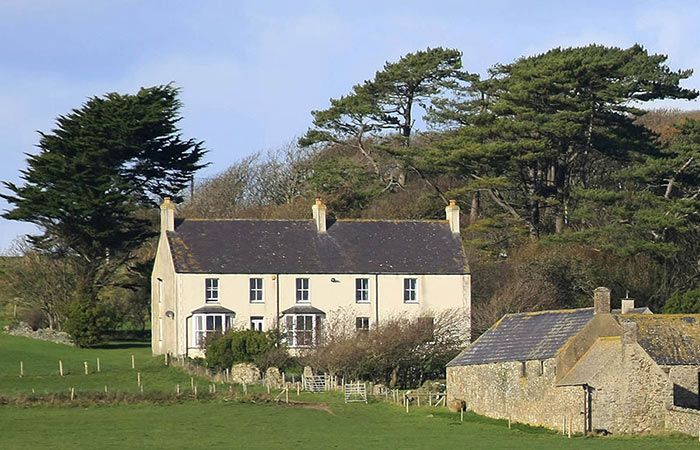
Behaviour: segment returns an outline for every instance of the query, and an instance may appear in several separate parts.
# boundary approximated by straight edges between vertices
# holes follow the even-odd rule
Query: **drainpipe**
[[[379,289],[378,278],[379,274],[375,272],[375,327],[378,327],[379,323]]]
[[[188,358],[189,347],[189,343],[188,339],[189,335],[188,330],[188,323],[189,319],[193,317],[193,314],[188,315],[190,316],[185,317],[185,357]]]
[[[275,326],[276,328],[278,339],[280,335],[280,293],[280,273],[275,274],[276,288],[276,322]]]

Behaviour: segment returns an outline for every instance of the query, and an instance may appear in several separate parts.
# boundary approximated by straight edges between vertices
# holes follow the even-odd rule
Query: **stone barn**
[[[480,414],[555,429],[570,426],[573,432],[641,433],[668,429],[696,435],[700,426],[700,399],[698,395],[700,362],[700,315],[656,315],[644,308],[634,308],[631,300],[624,299],[621,311],[610,311],[610,290],[598,287],[594,293],[594,308],[512,314],[505,316],[447,365],[447,400],[464,400],[469,409]]]

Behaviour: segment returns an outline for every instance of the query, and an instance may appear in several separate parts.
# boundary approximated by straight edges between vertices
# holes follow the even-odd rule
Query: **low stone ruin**
[[[71,346],[76,346],[68,333],[63,332],[46,328],[34,330],[25,322],[20,322],[14,325],[8,325],[4,327],[4,331],[9,335],[25,337]]]
[[[251,363],[240,363],[238,364],[234,364],[231,371],[231,381],[235,383],[244,384],[254,384],[260,381],[260,371],[257,366]]]

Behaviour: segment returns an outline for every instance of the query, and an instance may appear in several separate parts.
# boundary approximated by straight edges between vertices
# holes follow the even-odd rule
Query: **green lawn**
[[[148,404],[79,407],[63,406],[0,406],[0,448],[208,448],[215,447],[292,448],[401,448],[540,449],[696,449],[699,443],[693,437],[589,438],[575,437],[571,439],[546,430],[517,425],[509,430],[506,423],[468,414],[462,424],[458,414],[449,413],[445,408],[415,408],[408,414],[399,406],[382,402],[345,405],[338,393],[315,394],[303,393],[300,398],[293,392],[289,400],[308,402],[305,407],[261,402],[256,404],[222,400],[190,401],[163,406]],[[130,344],[103,349],[83,350],[0,334],[0,395],[36,392],[64,392],[71,387],[81,390],[101,390],[106,383],[114,389],[137,392],[135,373],[131,368],[130,354],[134,354],[148,390],[172,391],[176,382],[189,386],[189,376],[172,367],[165,367],[161,358],[151,358],[147,347]],[[86,376],[82,373],[84,360],[93,363],[98,356],[101,360],[103,372]],[[57,359],[61,359],[72,373],[62,378],[58,375]],[[20,360],[25,361],[26,377],[18,378]],[[320,402],[326,405],[325,409],[317,407]]]
[[[190,385],[190,377],[180,370],[170,367],[166,367],[162,358],[153,358],[148,343],[115,343],[100,349],[82,349],[25,338],[11,336],[0,333],[0,395],[29,394],[34,389],[37,394],[56,392],[67,392],[72,386],[77,391],[103,391],[105,384],[112,391],[138,392],[137,373],[140,372],[145,390],[174,392],[176,384]],[[64,377],[59,376],[59,359],[64,363]],[[88,362],[90,374],[86,376],[84,370],[84,362]],[[24,365],[24,377],[20,378],[20,360]],[[134,355],[136,369],[131,369],[131,355]],[[97,358],[100,358],[101,371],[96,373]]]

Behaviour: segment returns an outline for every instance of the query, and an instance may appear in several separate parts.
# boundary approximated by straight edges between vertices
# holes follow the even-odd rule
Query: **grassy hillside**
[[[190,377],[179,369],[165,366],[162,358],[152,358],[149,344],[136,342],[115,344],[99,349],[83,349],[20,337],[11,336],[0,333],[0,395],[29,394],[34,389],[37,394],[48,392],[66,392],[72,387],[79,391],[102,391],[106,384],[111,391],[137,392],[141,389],[137,385],[137,372],[141,373],[145,389],[173,392],[176,384],[190,385]],[[20,360],[24,363],[25,377],[19,378]],[[65,377],[59,376],[59,359],[63,362]],[[95,374],[97,358],[100,358],[101,372]],[[88,362],[90,374],[86,376],[84,372],[84,362]],[[136,364],[136,370],[131,369],[131,357],[133,353]]]

